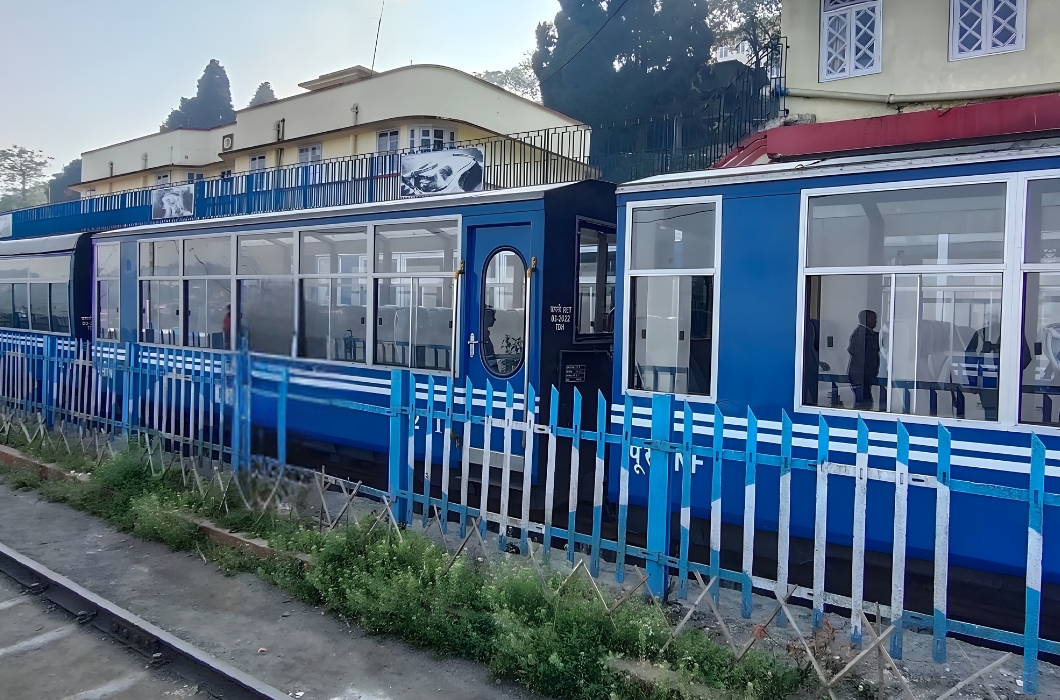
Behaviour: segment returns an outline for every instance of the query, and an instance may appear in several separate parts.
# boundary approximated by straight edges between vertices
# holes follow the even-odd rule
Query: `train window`
[[[29,302],[29,297],[28,284],[13,284],[13,299],[14,317],[12,327],[18,329],[30,329]]]
[[[249,279],[240,280],[238,289],[239,333],[246,333],[250,351],[287,356],[291,355],[294,324],[294,307],[293,303],[294,281],[289,277]]]
[[[115,279],[119,277],[120,273],[120,244],[115,243],[113,244],[101,244],[96,246],[96,279]]]
[[[289,275],[293,273],[294,245],[293,233],[271,233],[242,236],[238,237],[238,273],[253,275],[259,274],[266,275],[278,274]]]
[[[102,340],[120,340],[119,302],[120,298],[120,244],[116,243],[97,244],[95,249],[96,265],[96,338]]]
[[[368,280],[361,278],[303,279],[300,301],[301,305],[301,332],[299,340],[299,355],[306,357],[351,362],[366,362]]]
[[[185,295],[187,311],[187,324],[185,345],[192,347],[218,349],[229,349],[231,345],[231,283],[229,279],[195,279],[185,281]]]
[[[439,221],[417,224],[400,224],[375,227],[375,272],[409,274],[443,272],[453,272],[458,254],[459,228],[456,221]]]
[[[71,333],[70,322],[69,283],[50,283],[50,320],[52,332],[67,334]]]
[[[302,233],[300,254],[299,271],[303,274],[348,274],[358,272],[362,273],[367,272],[367,229],[361,227],[347,231],[334,230]]]
[[[50,332],[51,329],[50,325],[50,312],[49,285],[45,283],[34,283],[30,285],[30,326],[31,330]]]
[[[140,342],[168,345],[180,345],[180,282],[167,280],[142,280],[141,285],[141,311]]]
[[[482,306],[481,333],[481,349],[483,363],[491,373],[499,377],[511,377],[522,367],[524,359],[526,284],[526,267],[521,257],[514,250],[502,249],[493,253],[486,266],[483,284],[484,296]]]
[[[8,283],[0,283],[0,327],[10,328],[14,327],[14,316],[12,292],[12,284]]]
[[[165,240],[163,241],[146,241],[140,243],[140,258],[139,263],[141,277],[166,276],[174,276],[179,275],[179,252],[177,240]]]
[[[231,275],[231,241],[228,236],[191,239],[184,240],[184,276],[196,276]]]
[[[1056,426],[1060,420],[1060,272],[1057,268],[1060,261],[1060,180],[1032,180],[1028,184],[1023,270],[1024,310],[1021,358],[1022,379],[1020,385],[1019,420],[1023,423]]]
[[[64,256],[43,256],[30,258],[29,263],[29,275],[31,279],[64,279],[69,277],[70,256],[62,255]]]
[[[598,229],[584,226],[579,229],[577,266],[578,274],[578,301],[576,307],[576,338],[580,339],[613,332],[613,314],[615,302],[615,287],[617,256],[616,234],[614,230]]]
[[[705,269],[714,267],[715,241],[715,203],[707,203],[634,209],[630,268],[636,270],[684,269]]]
[[[377,299],[374,360],[377,364],[447,371],[451,368],[454,296],[453,279],[448,278],[388,278],[376,280],[376,295]]]
[[[630,389],[702,396],[711,395],[714,374],[715,264],[719,239],[716,201],[635,208],[632,215],[631,246],[628,385]]]
[[[975,184],[810,196],[807,204],[805,294],[802,358],[802,405],[892,414],[998,421],[1005,256],[1007,186],[1003,183]]]

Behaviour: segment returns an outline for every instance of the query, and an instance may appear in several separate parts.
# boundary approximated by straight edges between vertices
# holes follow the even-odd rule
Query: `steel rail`
[[[154,667],[162,667],[188,681],[196,684],[210,695],[227,700],[282,700],[289,700],[290,696],[237,669],[82,587],[76,583],[0,543],[0,572],[74,615],[81,625],[88,624],[148,658]]]

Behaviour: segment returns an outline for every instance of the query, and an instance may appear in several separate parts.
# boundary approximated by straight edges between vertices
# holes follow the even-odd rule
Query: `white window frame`
[[[821,0],[820,42],[819,47],[819,82],[827,82],[880,73],[882,68],[883,18],[882,14],[883,0]],[[856,29],[856,14],[870,8],[875,12],[874,54],[872,67],[863,69],[855,69]],[[847,54],[845,69],[830,76],[827,71],[828,45],[828,24],[830,19],[844,15],[847,23],[846,30]]]
[[[252,172],[259,172],[266,169],[266,154],[262,153],[258,154],[250,155],[249,166],[249,170]]]
[[[188,171],[186,174],[186,182],[191,183],[204,179],[204,175],[202,172],[194,171]]]
[[[377,131],[376,153],[389,153],[401,150],[401,128],[395,128],[393,129],[385,129]],[[379,150],[380,140],[385,137],[388,142],[388,148],[384,150]],[[390,145],[394,145],[394,148],[389,148]]]
[[[137,297],[136,320],[136,342],[141,345],[154,346],[165,348],[183,348],[186,332],[185,303],[183,285],[184,254],[182,237],[147,237],[135,240],[136,246],[136,293]],[[147,342],[143,340],[143,321],[144,305],[143,284],[146,281],[178,282],[178,337],[177,342],[169,344],[154,342]],[[141,247],[143,243],[158,243],[175,241],[177,246],[178,258],[176,275],[154,275],[146,276],[142,274]],[[93,280],[95,283],[95,270],[93,270]]]
[[[408,126],[409,140],[409,149],[416,152],[431,150],[441,150],[434,148],[436,130],[442,131],[443,136],[441,149],[452,148],[458,141],[458,131],[456,127],[425,124]],[[420,134],[420,130],[429,130],[431,133],[431,145],[426,147],[418,145],[423,137]]]
[[[657,393],[667,393],[679,401],[713,404],[716,400],[718,383],[721,275],[722,271],[722,237],[723,197],[719,195],[640,200],[626,203],[625,222],[624,259],[622,276],[623,302],[620,310],[616,304],[616,313],[621,312],[622,333],[621,362],[623,392],[631,396],[648,398]],[[709,276],[713,276],[711,371],[711,386],[708,394],[687,394],[651,391],[631,388],[629,384],[631,325],[630,319],[632,278],[654,276],[668,277],[679,276]],[[715,206],[714,268],[636,270],[632,269],[633,212],[638,209],[685,205],[705,204],[712,202]]]
[[[321,142],[298,147],[298,163],[303,164],[316,163],[323,160],[323,151]]]
[[[1020,374],[1021,334],[1008,331],[1022,322],[1022,274],[1021,270],[1023,231],[1021,207],[1025,196],[1025,186],[1020,185],[1020,175],[1000,173],[977,176],[942,178],[812,189],[803,189],[801,193],[798,271],[796,296],[795,343],[794,351],[795,379],[793,405],[797,413],[851,418],[860,414],[874,421],[913,423],[998,430],[1017,427]],[[939,272],[988,272],[1002,275],[1002,342],[999,367],[998,420],[992,421],[975,419],[909,415],[824,406],[808,406],[803,404],[803,362],[805,326],[806,280],[809,276],[836,274],[889,274],[906,268],[898,266],[885,266],[811,268],[806,266],[809,202],[811,198],[829,195],[894,191],[989,183],[1006,184],[1004,262],[1000,264],[948,266],[935,266]],[[931,275],[931,266],[917,266],[914,270]]]
[[[156,174],[156,185],[170,184],[171,180],[171,173],[167,171],[164,173],[160,173]]]
[[[120,342],[121,328],[121,241],[104,238],[92,243],[92,336],[94,340],[115,343]],[[101,338],[98,334],[99,326],[99,302],[98,287],[100,281],[117,281],[119,290],[118,319],[118,338],[114,339]],[[118,276],[99,277],[97,274],[98,270],[98,249],[100,245],[113,245],[117,247],[119,265]],[[137,265],[137,285],[139,288],[139,269]],[[137,336],[139,336],[139,329],[137,325]]]
[[[960,52],[960,22],[961,0],[951,0],[950,5],[949,32],[949,61],[955,61],[1014,52],[1024,50],[1026,45],[1026,27],[1027,7],[1026,0],[1014,0],[1016,7],[1016,39],[1014,44],[1000,47],[989,46],[989,40],[993,33],[995,20],[995,9],[1000,0],[983,0],[982,44],[978,50]]]

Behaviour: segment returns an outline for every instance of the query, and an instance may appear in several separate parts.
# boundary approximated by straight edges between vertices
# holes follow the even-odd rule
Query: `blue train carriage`
[[[13,237],[0,240],[0,329],[33,332],[68,346],[70,340],[89,340],[92,334],[91,271],[91,235],[74,233],[44,237]],[[5,334],[8,340],[18,337],[39,341],[39,336]]]
[[[690,503],[681,504],[683,465],[671,456],[669,475],[655,478],[646,448],[611,454],[608,495],[618,503],[622,469],[629,469],[629,527],[644,531],[650,494],[670,492],[672,512],[688,504],[692,558],[703,563],[719,548],[722,568],[816,588],[814,558],[814,528],[827,516],[829,575],[842,595],[861,585],[872,599],[888,602],[895,529],[895,472],[906,464],[913,475],[908,497],[906,608],[932,613],[932,553],[948,538],[952,611],[1007,629],[1021,620],[1028,551],[1028,499],[1042,507],[1030,473],[1032,432],[1047,446],[1046,492],[1058,493],[1060,430],[1060,147],[1040,143],[824,159],[660,176],[620,186],[617,303],[612,422],[620,426],[628,405],[635,434],[649,435],[652,397],[671,394],[678,417],[686,400],[695,413]],[[790,479],[790,555],[779,560],[777,539],[782,461],[762,459],[755,472],[726,458],[717,484],[710,455],[717,416],[725,422],[723,449],[779,455],[785,443],[796,461]],[[1049,625],[1060,630],[1055,610],[1060,572],[1060,546],[1046,546],[1043,564]],[[827,511],[814,511],[823,494],[814,463],[828,462],[831,473],[873,474],[862,492],[856,480],[826,477]],[[953,479],[950,520],[936,528],[936,490],[916,486],[939,483],[948,492]],[[709,516],[719,496],[722,518],[721,539],[711,548]],[[866,548],[866,578],[850,574],[852,551]],[[980,484],[1012,487],[1012,499],[987,497]],[[1045,533],[1060,529],[1057,508],[1046,509]],[[752,503],[753,538],[744,529],[747,502]],[[674,417],[672,440],[681,443],[683,419]],[[783,436],[785,416],[793,422],[790,442]],[[675,553],[679,528],[675,521],[669,536]],[[860,535],[857,508],[867,520]]]
[[[448,386],[453,388],[456,412],[464,410],[468,385],[480,407],[490,386],[501,418],[510,384],[519,420],[527,387],[534,386],[538,415],[549,416],[551,395],[538,387],[561,386],[561,413],[569,421],[574,386],[591,396],[610,393],[616,243],[614,185],[598,181],[584,182],[185,222],[169,222],[95,234],[96,283],[94,289],[97,339],[137,343],[143,361],[172,365],[173,357],[217,353],[229,357],[244,336],[251,356],[253,453],[278,456],[277,411],[281,377],[287,376],[287,408],[282,417],[287,461],[359,480],[385,491],[391,438],[387,416],[354,407],[390,405],[392,370],[409,369],[416,383],[420,407],[433,380],[441,412]],[[432,435],[436,464],[446,439],[451,440],[453,479],[459,479],[461,434],[446,434],[437,420]],[[484,443],[481,424],[471,433],[471,490],[476,500]],[[492,436],[493,465],[502,463],[502,434],[498,428]],[[512,468],[522,471],[525,444],[512,445]],[[422,480],[423,442],[417,444],[418,480]],[[537,509],[544,497],[533,490]]]

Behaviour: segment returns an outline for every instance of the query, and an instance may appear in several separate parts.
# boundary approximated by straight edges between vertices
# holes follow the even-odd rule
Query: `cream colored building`
[[[578,121],[456,69],[433,65],[413,65],[375,74],[360,66],[324,75],[299,85],[307,92],[238,111],[234,122],[210,129],[181,129],[157,133],[82,153],[82,183],[72,187],[87,196],[287,165],[410,148],[434,147],[504,135],[583,126]]]
[[[1060,23],[1060,0],[783,0],[782,31],[789,45],[786,63],[787,108],[790,114],[814,114],[819,122],[861,118],[1011,96],[1060,92],[1060,46],[1055,32]]]

